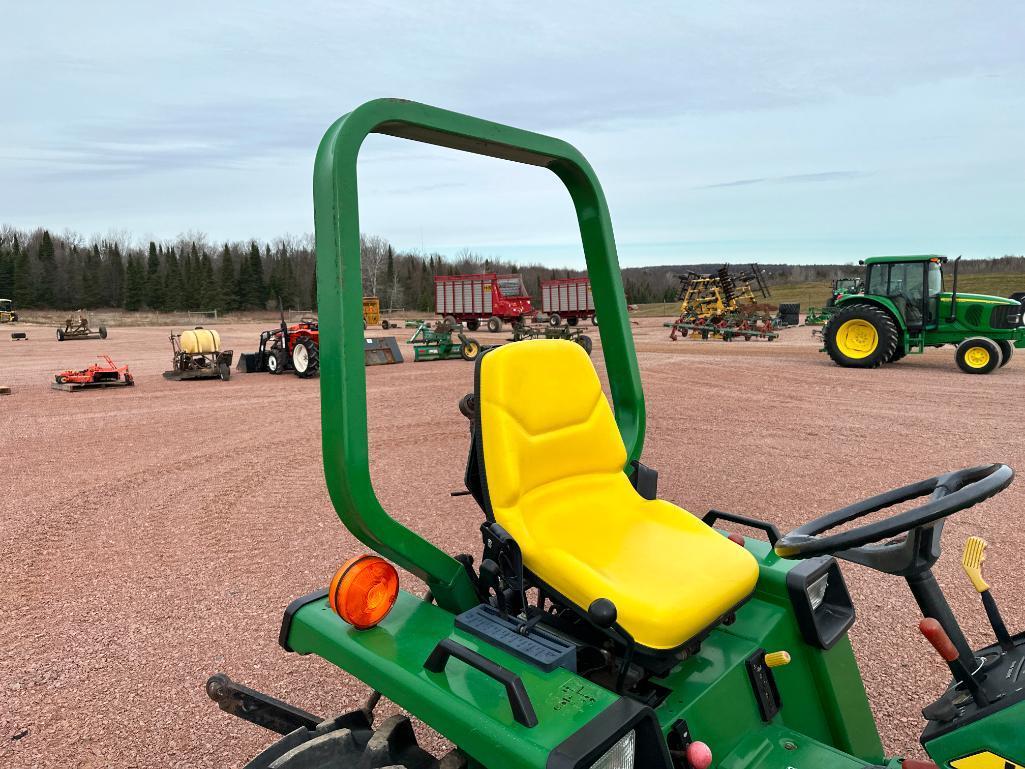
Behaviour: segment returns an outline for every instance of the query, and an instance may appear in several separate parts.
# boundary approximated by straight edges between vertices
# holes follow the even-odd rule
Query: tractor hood
[[[968,301],[992,304],[997,304],[1014,305],[1020,303],[1015,300],[1004,297],[1000,297],[988,295],[965,293],[959,291],[957,294],[957,301]],[[950,299],[952,295],[951,292],[943,292],[940,296],[945,299]]]

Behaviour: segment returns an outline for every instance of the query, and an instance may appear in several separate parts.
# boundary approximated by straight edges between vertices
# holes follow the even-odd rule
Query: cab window
[[[930,262],[928,273],[928,288],[930,297],[934,297],[943,292],[943,278],[941,266],[935,262]]]

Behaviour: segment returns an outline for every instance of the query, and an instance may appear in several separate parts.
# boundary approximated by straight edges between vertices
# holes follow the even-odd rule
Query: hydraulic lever
[[[987,542],[978,536],[970,536],[966,542],[963,554],[962,565],[966,574],[981,597],[988,618],[1001,649],[1006,652],[1014,649],[1015,645],[1009,633],[990,590],[990,586],[983,577],[983,564],[986,558],[985,553]]]
[[[990,700],[982,689],[978,680],[969,668],[964,665],[955,646],[941,624],[935,618],[927,617],[920,622],[919,629],[941,657],[948,665],[955,679],[965,686],[979,707],[983,707],[989,704]]]

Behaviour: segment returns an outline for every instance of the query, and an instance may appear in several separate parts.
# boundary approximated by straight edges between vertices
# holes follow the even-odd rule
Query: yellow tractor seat
[[[478,449],[485,512],[514,538],[521,549],[525,568],[551,590],[585,611],[598,597],[612,601],[618,610],[618,622],[640,646],[659,651],[674,650],[707,631],[749,597],[758,578],[758,566],[752,555],[684,510],[666,502],[640,497],[624,471],[627,461],[626,450],[612,412],[590,360],[580,346],[568,340],[531,340],[503,346],[486,353],[478,362],[476,390]]]

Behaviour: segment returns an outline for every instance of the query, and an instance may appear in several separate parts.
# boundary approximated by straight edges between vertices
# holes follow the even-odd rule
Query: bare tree
[[[362,277],[364,294],[368,296],[378,296],[378,283],[386,263],[389,244],[385,239],[379,236],[368,236],[361,233],[360,238],[360,246],[362,270]]]

